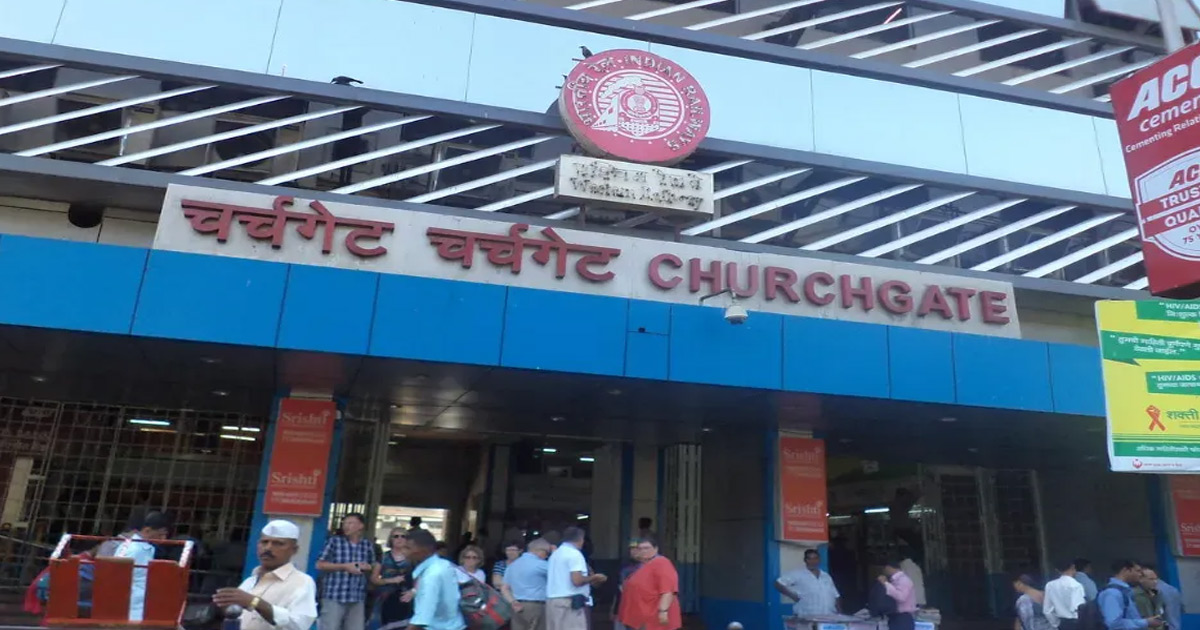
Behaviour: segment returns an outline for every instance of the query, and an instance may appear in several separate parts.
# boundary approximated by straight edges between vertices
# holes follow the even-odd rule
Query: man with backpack
[[[1105,587],[1099,591],[1096,602],[1097,614],[1083,615],[1093,619],[1091,627],[1085,626],[1084,630],[1143,630],[1149,628],[1160,628],[1165,624],[1159,616],[1144,618],[1139,612],[1133,596],[1133,586],[1139,584],[1142,571],[1138,563],[1131,560],[1119,560],[1113,563],[1113,576]]]

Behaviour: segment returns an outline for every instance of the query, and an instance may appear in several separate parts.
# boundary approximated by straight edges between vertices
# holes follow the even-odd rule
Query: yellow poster
[[[1110,464],[1113,471],[1163,473],[1200,472],[1200,302],[1146,300],[1142,301],[1104,301],[1096,303],[1096,311],[1102,355],[1104,387],[1106,398]]]

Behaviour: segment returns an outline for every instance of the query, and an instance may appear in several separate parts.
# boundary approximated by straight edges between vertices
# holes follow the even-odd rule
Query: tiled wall
[[[171,252],[4,235],[0,242],[0,324],[7,324],[326,352],[642,378],[696,383],[1102,416],[1103,408],[1098,350],[1091,347],[929,331],[755,312],[741,327],[728,325],[720,308],[670,304]]]
[[[596,50],[619,47],[651,50],[677,60],[704,84],[715,111],[711,137],[824,153],[1122,197],[1130,196],[1113,120],[905,85],[691,50],[393,0],[103,0],[0,0],[0,36],[327,82],[336,75],[351,75],[373,88],[545,113],[555,100],[561,76],[569,70],[582,44]],[[1006,0],[1017,7],[1036,11],[1037,0]]]

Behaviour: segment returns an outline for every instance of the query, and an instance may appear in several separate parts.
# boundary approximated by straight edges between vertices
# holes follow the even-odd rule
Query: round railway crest
[[[694,151],[709,129],[711,114],[706,94],[693,76],[675,63],[655,54],[640,50],[618,49],[595,54],[579,62],[565,79],[558,103],[559,111],[570,133],[585,150],[599,157],[609,157],[636,162],[665,165],[681,161]]]

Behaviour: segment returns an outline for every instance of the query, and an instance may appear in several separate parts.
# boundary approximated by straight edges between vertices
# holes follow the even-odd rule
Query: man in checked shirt
[[[341,524],[340,535],[330,538],[318,559],[317,569],[325,574],[322,585],[320,620],[320,630],[364,630],[366,618],[365,604],[367,592],[367,578],[376,562],[374,542],[364,538],[365,520],[361,514],[351,513],[344,517]]]

